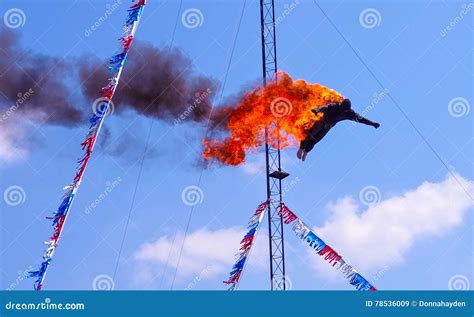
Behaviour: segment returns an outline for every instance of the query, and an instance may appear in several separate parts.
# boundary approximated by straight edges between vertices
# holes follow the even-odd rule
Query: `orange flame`
[[[310,84],[303,80],[294,80],[287,74],[280,71],[277,75],[278,80],[268,83],[266,87],[258,87],[246,94],[244,96],[230,113],[227,124],[227,130],[231,133],[225,140],[216,140],[204,139],[204,145],[203,158],[208,161],[217,161],[223,164],[236,166],[245,162],[247,152],[254,151],[265,142],[265,128],[268,132],[267,143],[274,149],[282,149],[304,139],[307,131],[316,121],[322,119],[322,114],[315,115],[311,110],[325,105],[332,102],[340,102],[344,99],[338,92],[317,84]]]

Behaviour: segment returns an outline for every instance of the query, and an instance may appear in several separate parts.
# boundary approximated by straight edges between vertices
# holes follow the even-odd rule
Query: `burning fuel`
[[[332,102],[340,102],[344,99],[338,92],[318,84],[311,84],[303,80],[294,80],[287,74],[279,71],[276,81],[271,82],[265,87],[258,87],[243,96],[235,107],[229,113],[225,133],[225,138],[215,139],[205,138],[204,144],[203,158],[209,162],[217,161],[222,164],[235,166],[244,163],[248,152],[256,152],[257,148],[265,143],[265,131],[267,131],[267,143],[274,149],[281,149],[296,144],[306,136],[305,132],[317,121],[322,119],[322,114],[315,115],[311,110],[325,105]]]

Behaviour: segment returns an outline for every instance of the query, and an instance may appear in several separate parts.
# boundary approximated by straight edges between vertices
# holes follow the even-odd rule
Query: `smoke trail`
[[[205,120],[210,114],[212,100],[218,86],[217,82],[212,78],[196,74],[190,59],[179,49],[163,50],[146,43],[141,42],[131,49],[129,61],[123,75],[121,85],[114,98],[115,110],[121,113],[130,109],[142,115],[170,122],[180,123],[187,120],[198,122]],[[80,79],[83,84],[83,92],[88,99],[94,98],[107,79],[108,74],[104,67],[97,61],[82,59],[79,66]]]
[[[0,151],[0,160],[6,160],[8,149],[12,149],[24,156],[26,149],[22,148],[15,149],[12,133],[2,133],[14,125],[18,132],[23,132],[25,124],[30,123],[74,127],[84,124],[91,113],[91,105],[99,96],[98,92],[105,84],[110,74],[107,70],[106,62],[87,56],[60,58],[41,55],[20,45],[18,34],[3,28],[0,32],[0,129],[4,130],[0,135],[1,142],[7,146],[4,151]],[[205,122],[211,113],[211,103],[218,89],[218,82],[210,77],[199,75],[195,70],[192,62],[180,49],[167,50],[154,47],[146,43],[138,43],[132,49],[118,90],[114,98],[115,112],[124,115],[129,110],[144,116],[158,119],[168,123],[178,124],[192,122]],[[221,110],[214,112],[210,126],[215,127],[218,122],[225,122],[226,111]],[[120,151],[112,151],[110,147],[106,147],[111,155],[119,155]],[[103,145],[110,139],[110,133],[106,133]],[[76,94],[79,86],[83,96]]]
[[[68,63],[60,59],[37,54],[20,46],[17,34],[6,30],[0,30],[0,114],[2,123],[6,122],[8,118],[14,114],[16,118],[20,117],[25,120],[39,121],[48,124],[67,126],[76,125],[84,117],[81,111],[76,108],[70,100],[70,90],[66,85],[71,79],[71,74]]]

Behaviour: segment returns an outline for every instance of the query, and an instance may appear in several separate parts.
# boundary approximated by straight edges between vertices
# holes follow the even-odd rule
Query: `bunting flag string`
[[[230,285],[229,290],[234,290],[239,282],[244,268],[250,253],[256,234],[257,234],[264,215],[268,207],[268,201],[265,201],[258,206],[255,212],[250,219],[248,223],[248,231],[240,243],[241,246],[239,252],[235,255],[236,261],[232,268],[229,279],[223,283]]]
[[[339,254],[327,244],[312,231],[310,230],[308,226],[291,211],[283,202],[280,207],[279,213],[282,217],[285,224],[289,224],[294,222],[292,229],[299,238],[305,241],[322,257],[330,264],[342,273],[342,274],[349,282],[352,285],[358,290],[369,290],[374,291],[377,289],[372,285],[356,270],[344,260],[340,254]]]
[[[104,99],[94,112],[89,122],[90,123],[89,130],[84,140],[81,145],[84,154],[78,161],[78,167],[72,183],[64,188],[65,192],[59,207],[54,213],[52,217],[46,218],[52,220],[53,234],[45,243],[47,247],[42,257],[43,261],[38,270],[29,272],[29,277],[36,278],[34,285],[35,290],[41,290],[42,288],[44,279],[59,241],[68,213],[81,182],[84,173],[93,151],[95,144],[118,84],[123,68],[126,59],[143,11],[146,4],[146,0],[139,0],[128,9],[128,13],[123,30],[123,34],[119,41],[121,44],[121,51],[109,59],[109,69],[114,73],[106,86],[100,90],[100,94]]]

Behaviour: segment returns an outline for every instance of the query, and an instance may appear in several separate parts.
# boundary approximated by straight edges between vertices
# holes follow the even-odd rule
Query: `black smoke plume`
[[[107,61],[87,56],[69,56],[61,58],[42,55],[20,45],[19,34],[7,29],[0,29],[0,123],[12,125],[25,120],[42,124],[72,127],[87,125],[87,120],[92,114],[94,101],[100,97],[99,91],[113,74],[107,68]],[[233,101],[219,107],[212,107],[220,93],[218,81],[211,77],[199,74],[194,67],[192,60],[179,49],[161,49],[144,42],[135,41],[131,48],[113,100],[114,108],[114,115],[137,114],[163,121],[170,124],[197,123],[210,129],[210,133],[217,132],[219,127],[225,127],[227,115],[232,108]],[[107,150],[114,147],[109,142],[113,133],[109,130],[105,130],[100,142],[111,155],[118,151]],[[12,121],[7,122],[3,119],[14,117]]]
[[[47,124],[67,126],[80,124],[84,117],[82,112],[71,102],[71,89],[65,84],[71,81],[72,75],[68,62],[55,57],[50,57],[38,54],[19,45],[18,35],[8,30],[0,30],[0,111],[2,115],[2,121],[6,120],[5,116],[14,115],[23,119],[43,122]]]
[[[20,114],[29,119],[41,119],[46,124],[74,126],[83,122],[87,115],[91,114],[93,101],[100,97],[99,92],[107,83],[112,74],[107,68],[107,63],[98,59],[92,59],[88,56],[60,58],[41,55],[19,45],[18,35],[8,30],[1,30],[0,35],[0,83],[1,87],[0,102],[1,111],[14,106],[20,95],[32,90],[24,107],[17,107]],[[172,123],[182,123],[186,121],[200,122],[205,121],[211,116],[212,103],[219,87],[218,82],[211,77],[198,74],[194,68],[191,60],[179,49],[175,48],[171,50],[158,48],[149,44],[136,41],[131,49],[113,101],[116,112],[120,114],[132,109],[138,114]],[[226,112],[221,109],[215,109],[211,119],[215,122],[221,122]],[[81,87],[85,99],[79,101],[75,92],[76,87]]]
[[[206,120],[209,116],[218,85],[217,81],[209,77],[200,75],[195,72],[192,62],[181,50],[175,48],[171,50],[158,48],[146,43],[136,42],[129,53],[119,85],[113,100],[115,107],[115,111],[122,112],[130,109],[142,115],[170,122],[179,123],[186,121],[200,122]],[[97,98],[98,92],[110,75],[105,64],[87,59],[82,59],[79,65],[80,80],[83,84],[84,95],[89,99]]]

